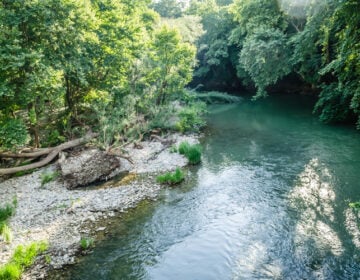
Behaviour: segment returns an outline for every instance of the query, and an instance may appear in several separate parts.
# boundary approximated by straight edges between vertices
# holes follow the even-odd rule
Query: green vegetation
[[[178,168],[174,171],[176,172],[168,172],[162,175],[159,175],[157,178],[157,182],[161,183],[162,184],[166,184],[173,185],[178,184],[183,181],[185,177],[183,171],[179,168]]]
[[[10,217],[14,214],[17,203],[17,199],[15,196],[11,204],[9,203],[4,206],[5,207],[0,207],[0,233],[2,237],[5,242],[10,243],[12,242],[13,236],[11,230],[8,226],[7,223]]]
[[[319,98],[314,110],[324,122],[357,122],[360,129],[360,88],[359,84],[360,72],[359,46],[360,2],[356,0],[342,1],[327,0],[321,1],[304,1],[300,3],[289,0],[231,0],[227,1],[205,0],[190,0],[190,7],[182,13],[200,17],[204,32],[196,42],[198,49],[197,56],[199,63],[195,70],[191,85],[195,86],[202,85],[202,90],[245,90],[254,93],[255,98],[264,97],[271,91],[292,91],[313,93]],[[288,87],[294,83],[296,87]]]
[[[21,275],[24,270],[29,267],[33,264],[37,256],[47,250],[48,246],[45,242],[40,242],[38,243],[33,243],[25,247],[20,245],[16,248],[14,254],[9,263],[0,268],[0,280],[17,280],[21,278]]]
[[[11,243],[13,239],[13,235],[11,230],[8,226],[7,224],[2,224],[1,227],[0,231],[2,235],[3,239],[6,243]]]
[[[89,249],[94,246],[94,239],[87,237],[82,237],[80,241],[80,246],[82,250],[86,250]]]
[[[127,0],[111,1],[44,0],[32,1],[15,0],[0,4],[0,23],[2,30],[0,37],[0,151],[20,149],[25,146],[44,147],[56,145],[84,134],[90,129],[99,132],[99,142],[102,147],[107,148],[112,145],[137,139],[151,130],[157,115],[168,111],[169,105],[175,100],[182,100],[185,86],[191,81],[195,60],[196,49],[193,43],[195,39],[183,38],[176,29],[159,20],[159,15],[150,8],[148,0],[131,1]]]
[[[48,183],[55,180],[59,177],[60,173],[57,171],[53,171],[55,172],[42,173],[41,176],[41,186],[43,186]]]
[[[352,203],[349,203],[349,207],[353,208],[354,209],[359,210],[360,208],[360,202],[356,202]]]
[[[202,149],[201,145],[197,144],[193,145],[190,144],[186,141],[185,141],[181,143],[180,144],[178,148],[178,152],[183,155],[187,158],[190,164],[195,165],[201,162]]]
[[[231,95],[227,93],[215,91],[210,91],[208,92],[201,92],[196,93],[196,99],[200,100],[206,103],[207,104],[226,104],[237,103],[241,101],[241,98],[238,96]]]

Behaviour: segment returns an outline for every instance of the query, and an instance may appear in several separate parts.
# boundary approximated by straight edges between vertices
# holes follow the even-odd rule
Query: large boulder
[[[60,160],[60,168],[65,185],[67,188],[72,189],[83,186],[86,186],[94,182],[105,181],[117,175],[119,173],[114,170],[119,170],[121,163],[120,159],[117,156],[109,154],[103,151],[95,150],[88,150],[83,152],[78,155],[70,157],[66,159]]]

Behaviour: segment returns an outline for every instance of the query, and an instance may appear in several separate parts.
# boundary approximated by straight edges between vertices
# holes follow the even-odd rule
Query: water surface
[[[311,106],[306,98],[279,96],[257,102],[245,101],[237,105],[221,105],[212,107],[209,117],[209,134],[203,141],[204,152],[201,166],[189,170],[189,180],[179,188],[165,189],[158,202],[144,203],[121,218],[108,238],[97,245],[93,253],[81,259],[79,263],[58,277],[62,279],[177,279],[181,280],[242,279],[360,279],[360,234],[355,213],[348,206],[349,202],[360,200],[360,134],[352,128],[323,125],[311,113]]]

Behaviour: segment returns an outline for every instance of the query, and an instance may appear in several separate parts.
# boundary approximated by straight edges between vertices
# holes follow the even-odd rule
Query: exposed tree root
[[[42,156],[47,155],[46,157],[38,162],[30,164],[23,166],[8,168],[0,169],[0,176],[4,175],[8,175],[23,171],[27,171],[33,169],[42,167],[46,165],[56,158],[60,152],[83,144],[89,141],[94,138],[99,134],[95,133],[90,133],[85,136],[81,138],[66,142],[56,147],[52,148],[45,149],[37,152],[29,153],[13,154],[7,153],[1,154],[1,157],[20,158],[34,158]]]

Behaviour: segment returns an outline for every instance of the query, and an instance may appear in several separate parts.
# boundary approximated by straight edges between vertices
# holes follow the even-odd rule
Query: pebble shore
[[[0,183],[0,205],[11,202],[15,196],[18,201],[15,214],[11,219],[9,225],[13,233],[14,238],[11,244],[7,244],[0,238],[0,266],[8,261],[19,244],[25,245],[37,241],[48,241],[49,249],[46,254],[51,261],[47,263],[38,263],[24,275],[22,279],[45,279],[47,269],[59,269],[65,265],[74,263],[76,255],[79,251],[81,237],[91,235],[91,232],[106,231],[106,227],[98,225],[122,212],[134,207],[141,201],[147,199],[156,199],[162,187],[156,183],[156,173],[172,170],[187,165],[187,160],[180,154],[171,152],[169,147],[165,149],[162,143],[155,141],[140,142],[141,149],[134,148],[133,145],[124,148],[134,164],[131,164],[122,158],[122,168],[128,167],[130,173],[123,181],[111,181],[97,187],[72,190],[66,189],[62,181],[58,179],[41,186],[41,174],[56,170],[56,163],[28,175],[7,180]],[[175,134],[168,137],[177,145],[184,140],[193,143],[198,143],[198,136],[193,135],[187,136]]]

